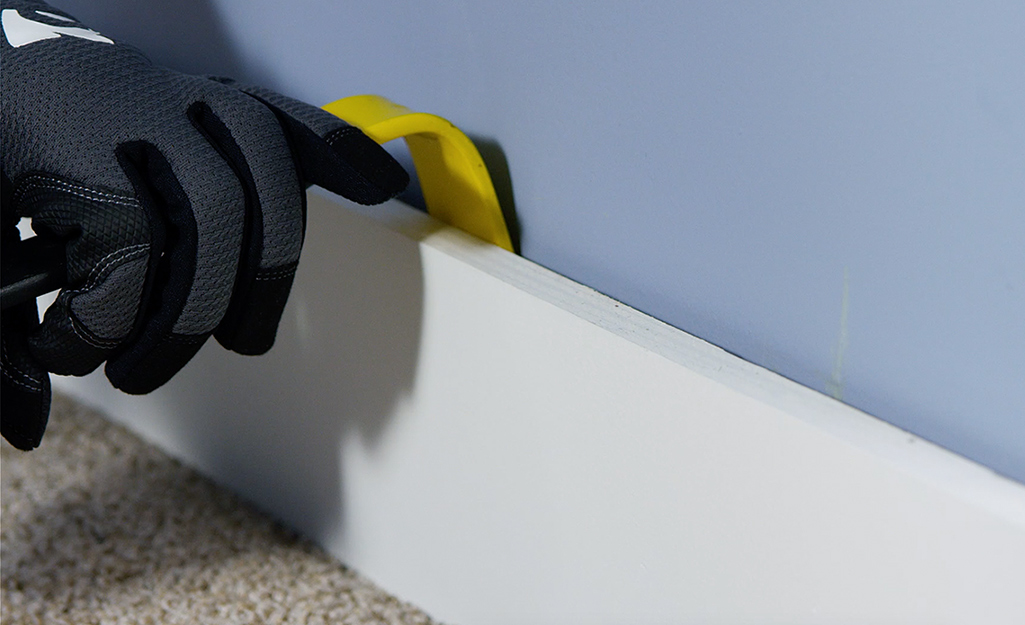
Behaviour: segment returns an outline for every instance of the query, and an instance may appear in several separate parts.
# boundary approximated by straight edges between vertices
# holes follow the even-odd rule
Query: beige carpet
[[[50,426],[39,450],[21,453],[2,441],[2,512],[0,517],[3,623],[145,624],[266,623],[434,623],[424,612],[391,596],[195,472],[93,412],[63,397],[55,397]]]

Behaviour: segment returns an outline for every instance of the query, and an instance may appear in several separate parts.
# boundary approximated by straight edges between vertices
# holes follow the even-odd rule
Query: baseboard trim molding
[[[528,261],[485,244],[398,203],[372,208],[357,207],[327,194],[311,193],[307,246],[277,344],[264,358],[240,358],[211,343],[172,383],[145,398],[120,395],[99,375],[56,381],[58,388],[84,399],[299,529],[390,591],[423,607],[440,621],[468,623],[775,622],[1017,622],[1025,602],[1025,487],[937,446],[748,362]]]

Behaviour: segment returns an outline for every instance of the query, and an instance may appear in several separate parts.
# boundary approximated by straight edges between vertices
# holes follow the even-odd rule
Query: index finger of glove
[[[215,334],[219,342],[227,348],[243,354],[262,354],[272,346],[298,263],[303,240],[305,191],[301,186],[288,143],[275,115],[259,102],[235,90],[225,88],[220,97],[190,107],[190,118],[232,168],[241,184],[245,195],[245,221],[240,263],[230,305]]]
[[[321,109],[261,87],[244,86],[226,79],[220,79],[259,100],[274,111],[287,135],[304,184],[315,184],[358,203],[367,205],[378,204],[394,197],[403,191],[409,183],[409,175],[390,154],[356,127]]]

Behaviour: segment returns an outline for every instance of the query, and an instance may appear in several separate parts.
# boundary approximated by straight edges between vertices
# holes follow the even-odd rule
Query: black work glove
[[[3,238],[10,242],[18,217],[30,217],[38,235],[66,240],[67,283],[39,325],[32,302],[2,313],[2,435],[19,449],[37,447],[49,413],[49,373],[84,376],[106,360],[106,374],[114,386],[129,393],[146,393],[165,383],[195,354],[211,334],[227,349],[246,354],[261,354],[271,347],[299,258],[305,226],[305,188],[314,183],[362,204],[376,204],[397,195],[408,183],[407,173],[374,141],[329,113],[264,89],[239,85],[229,80],[189,76],[152,65],[138,50],[93,32],[62,12],[36,1],[2,0],[2,92]]]

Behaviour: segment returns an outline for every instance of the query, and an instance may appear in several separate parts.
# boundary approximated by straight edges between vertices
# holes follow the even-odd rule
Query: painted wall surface
[[[319,0],[186,0],[173,3],[53,0],[93,26],[138,45],[158,62],[191,72],[229,74],[319,104],[357,93],[377,93],[416,109],[443,115],[471,134],[498,142],[508,162],[525,256],[722,347],[1025,481],[1025,44],[1025,3],[824,3],[537,2],[477,1],[338,3]]]

